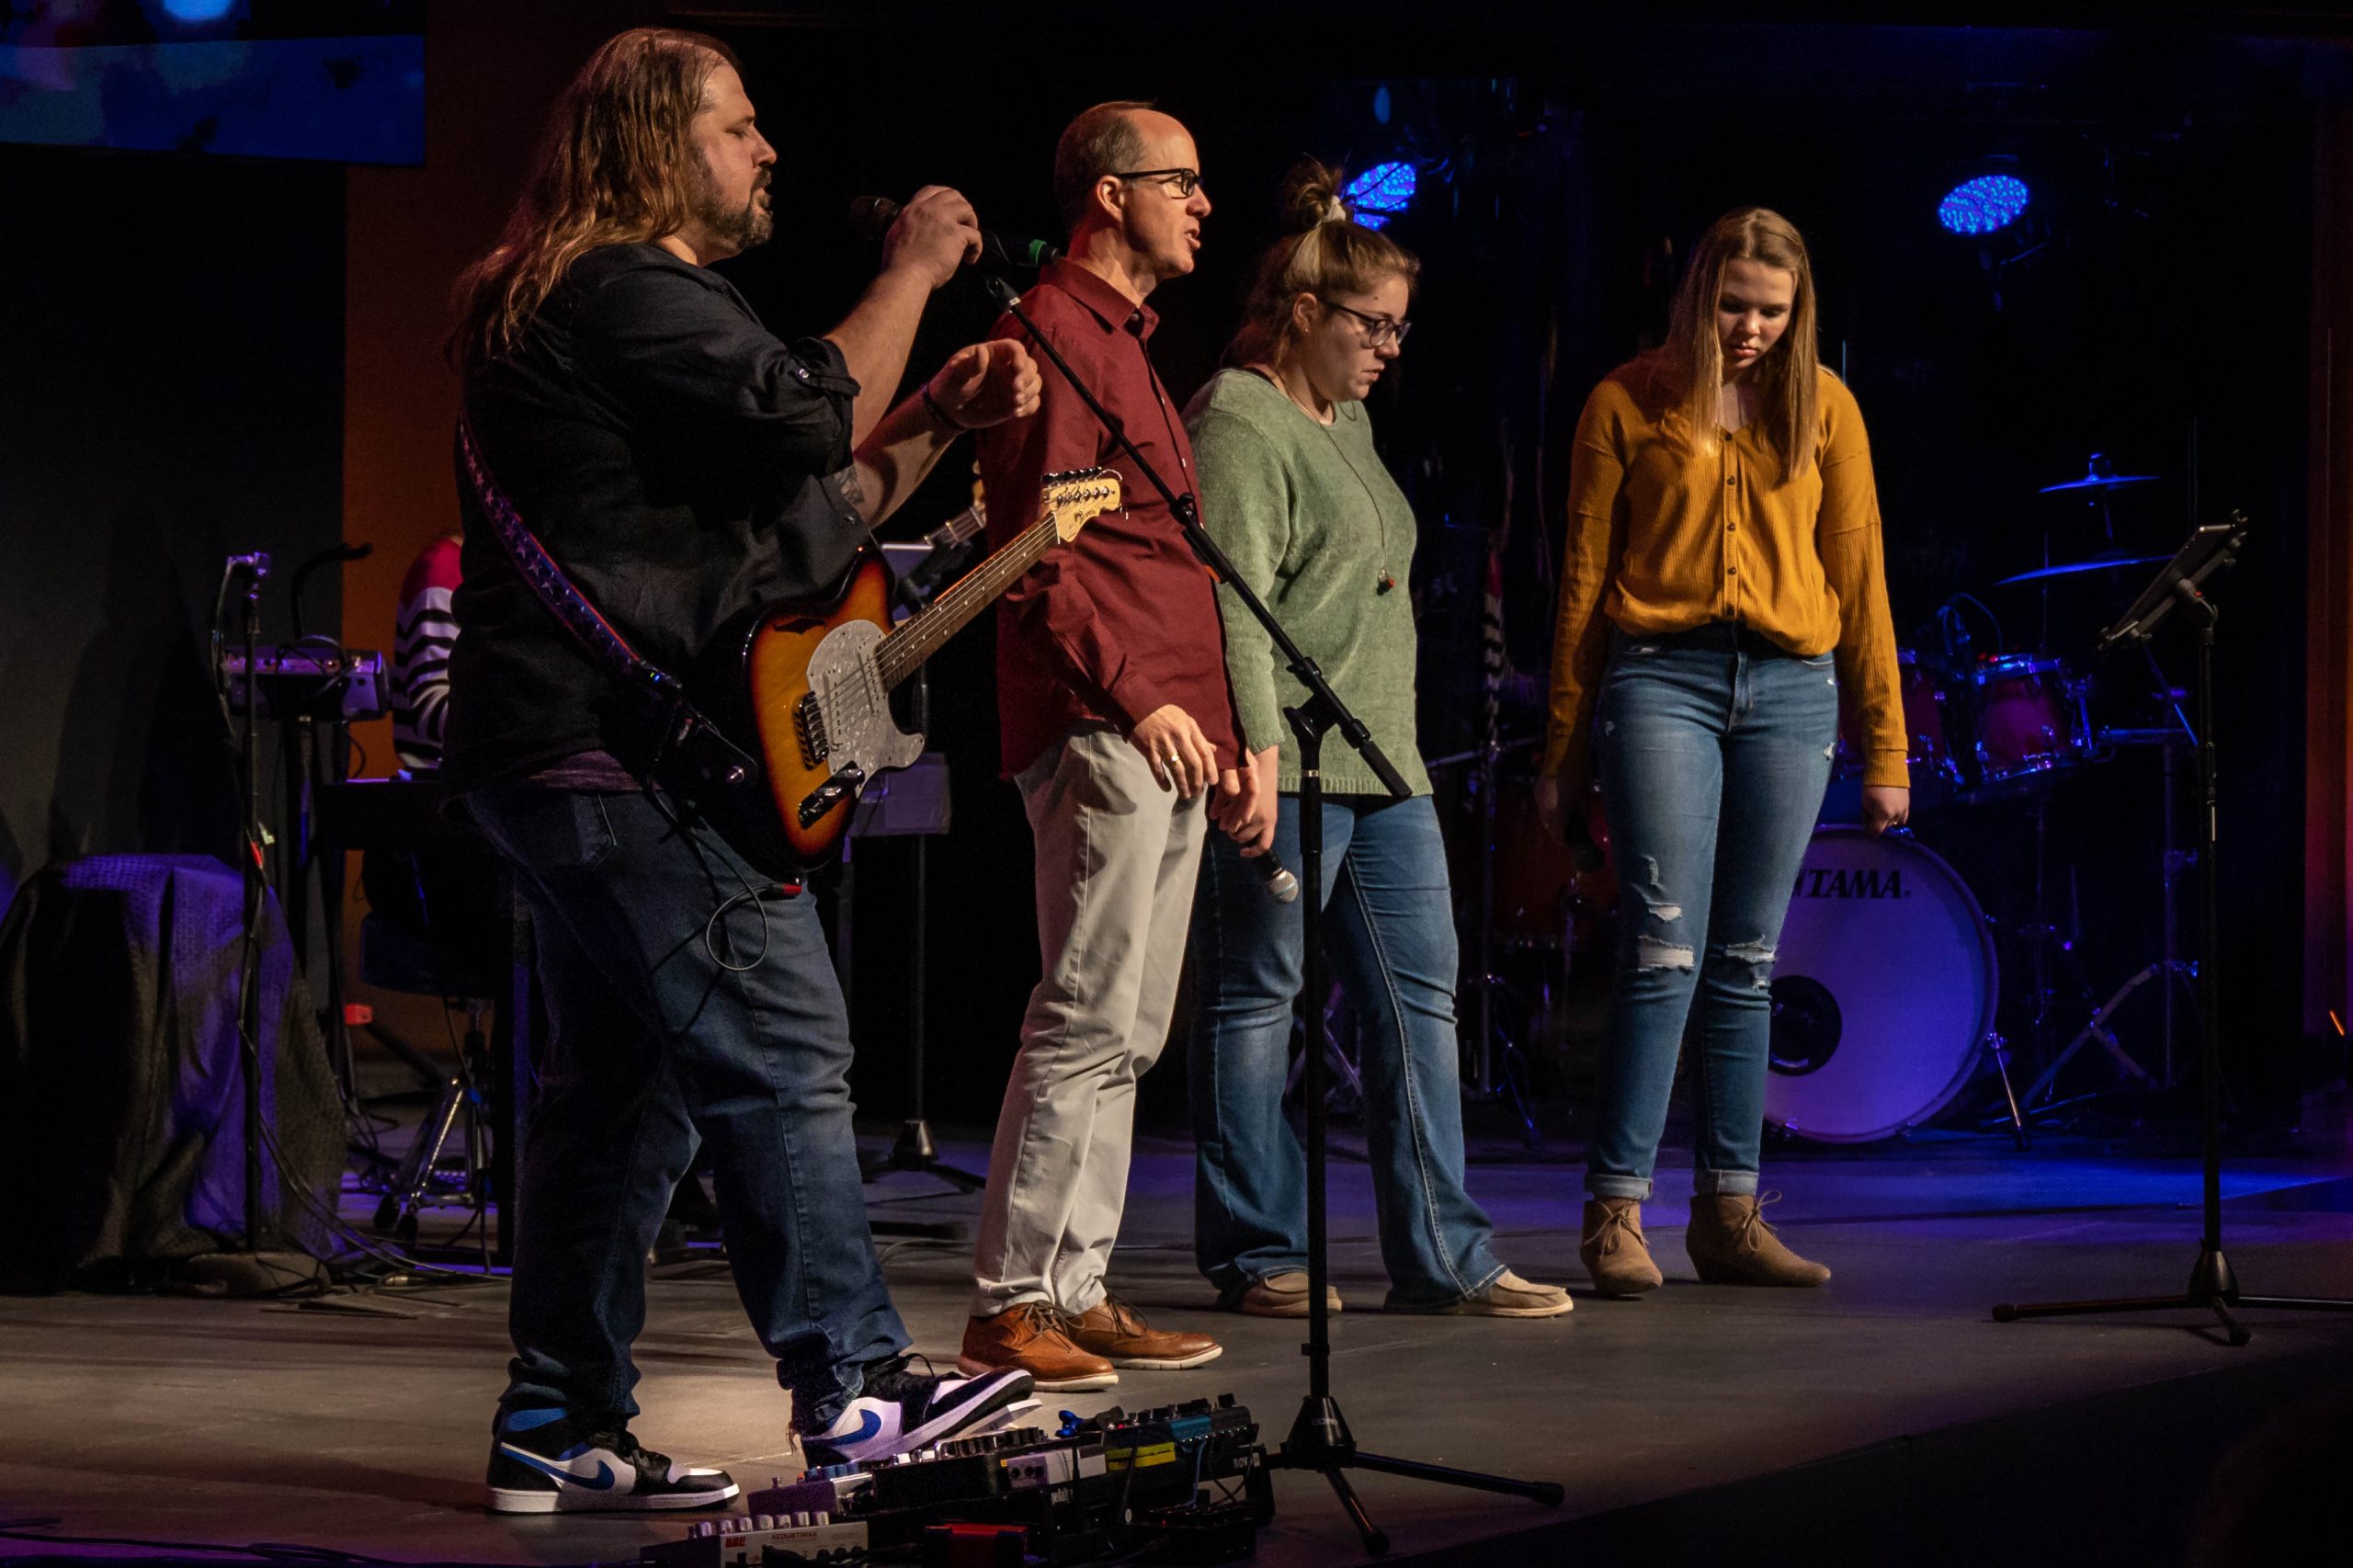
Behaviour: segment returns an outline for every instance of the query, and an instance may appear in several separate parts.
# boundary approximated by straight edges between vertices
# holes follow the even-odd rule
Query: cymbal
[[[1995,585],[2007,585],[2086,573],[2160,563],[2172,558],[2165,555],[2144,557],[2095,558],[2033,570],[1998,580]]]
[[[2120,475],[2093,472],[2079,479],[2041,487],[2037,494],[2058,494],[2080,491],[2103,490],[2157,482],[2158,475]]]

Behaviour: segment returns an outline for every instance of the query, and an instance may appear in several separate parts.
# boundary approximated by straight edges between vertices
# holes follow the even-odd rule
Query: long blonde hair
[[[711,74],[722,63],[741,70],[733,51],[716,38],[679,29],[642,28],[622,32],[600,46],[554,105],[533,171],[494,246],[462,272],[453,290],[460,321],[448,344],[449,357],[464,369],[510,352],[526,324],[583,253],[600,245],[651,241],[683,228],[689,216],[695,156],[690,130]]]
[[[1228,367],[1269,359],[1292,331],[1293,303],[1302,291],[1324,299],[1336,292],[1365,293],[1391,276],[1403,278],[1411,291],[1418,280],[1419,262],[1412,253],[1387,235],[1354,222],[1342,199],[1344,171],[1303,158],[1287,175],[1281,192],[1284,236],[1264,252],[1245,309],[1245,320],[1222,358]]]
[[[1671,308],[1667,336],[1654,363],[1670,381],[1665,389],[1669,420],[1696,450],[1711,453],[1718,441],[1723,356],[1714,317],[1729,263],[1746,260],[1793,272],[1796,288],[1790,319],[1780,339],[1751,369],[1759,390],[1758,426],[1779,460],[1783,483],[1802,475],[1813,461],[1818,428],[1818,362],[1816,299],[1810,260],[1802,234],[1784,217],[1758,206],[1729,212],[1711,225],[1697,244]]]

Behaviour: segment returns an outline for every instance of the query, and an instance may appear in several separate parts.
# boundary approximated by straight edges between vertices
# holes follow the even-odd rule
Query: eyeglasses
[[[1185,167],[1140,171],[1113,172],[1111,177],[1132,181],[1165,181],[1171,186],[1174,196],[1178,199],[1189,199],[1202,183],[1199,170]]]
[[[1392,343],[1402,346],[1414,324],[1409,321],[1372,314],[1357,310],[1319,295],[1326,306],[1354,318],[1364,325],[1367,347],[1379,347]]]

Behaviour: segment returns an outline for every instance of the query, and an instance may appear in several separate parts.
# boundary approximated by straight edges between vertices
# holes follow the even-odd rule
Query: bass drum
[[[1942,858],[1908,837],[1872,835],[1855,827],[1825,827],[1816,831],[1801,869],[1779,947],[1772,992],[1771,1057],[1765,1108],[1767,1122],[1809,1140],[1847,1144],[1883,1139],[1930,1120],[1956,1096],[1972,1075],[1994,1024],[1999,983],[1995,954],[1984,914],[1964,882]]]

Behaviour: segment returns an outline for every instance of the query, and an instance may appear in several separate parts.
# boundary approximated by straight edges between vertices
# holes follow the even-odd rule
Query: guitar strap
[[[683,683],[638,653],[620,631],[601,615],[540,541],[492,475],[463,411],[457,425],[460,460],[480,508],[512,565],[555,620],[574,637],[590,662],[643,709],[651,720],[654,747],[647,776],[692,802],[708,806],[712,787],[735,790],[757,778],[760,765],[690,703]]]

